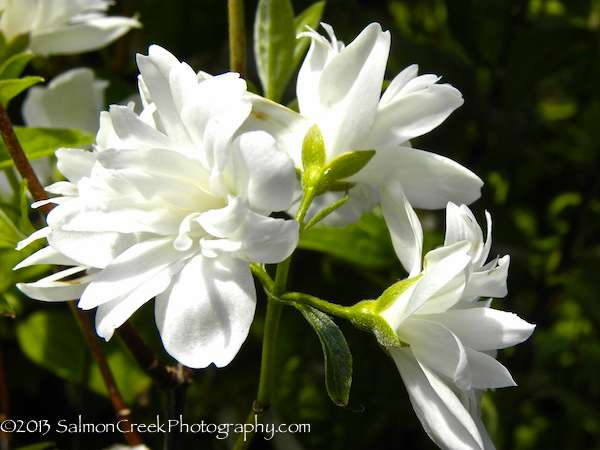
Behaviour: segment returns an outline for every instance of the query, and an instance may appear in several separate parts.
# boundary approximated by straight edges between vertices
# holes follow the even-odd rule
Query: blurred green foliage
[[[334,26],[339,39],[349,43],[370,21],[378,21],[393,34],[388,80],[410,63],[419,63],[421,73],[436,73],[463,92],[465,104],[440,127],[413,142],[414,146],[451,157],[474,171],[486,182],[481,199],[471,206],[482,223],[484,207],[492,213],[494,226],[492,253],[512,255],[508,297],[495,302],[538,326],[531,340],[500,354],[499,358],[510,370],[520,387],[487,393],[482,403],[485,421],[499,450],[600,448],[600,200],[600,0],[328,0],[322,19]],[[310,434],[278,435],[271,441],[256,439],[251,448],[296,448],[358,449],[400,447],[410,449],[434,449],[414,415],[397,370],[372,337],[338,320],[354,358],[353,382],[348,407],[340,408],[331,403],[324,385],[324,365],[319,338],[297,310],[286,307],[280,329],[276,400],[270,419],[282,423],[311,423]],[[39,270],[15,274],[9,269],[24,256],[4,246],[0,250],[1,297],[0,310],[17,318],[0,317],[0,342],[10,395],[11,417],[24,419],[75,420],[80,413],[90,422],[114,422],[110,402],[96,390],[93,364],[74,331],[69,339],[63,332],[74,328],[63,304],[44,304],[21,297],[12,286],[17,279],[39,278]],[[118,0],[115,10],[123,14],[139,13],[144,27],[98,53],[33,61],[35,71],[48,79],[66,68],[89,65],[102,77],[111,81],[108,102],[119,102],[136,89],[135,51],[145,53],[149,44],[158,43],[195,68],[212,73],[227,71],[227,3],[210,0]],[[312,229],[293,263],[290,287],[345,305],[376,296],[404,274],[395,260],[384,228],[376,215],[369,215],[365,221],[342,233]],[[256,394],[265,299],[261,297],[250,337],[232,364],[226,368],[201,370],[187,392],[186,423],[243,422]],[[116,341],[105,347],[136,422],[151,423],[164,412],[163,393],[148,384]],[[52,440],[62,449],[94,449],[124,440],[120,435],[14,434],[11,441],[16,447]],[[167,363],[156,334],[151,303],[134,315],[134,322]],[[441,243],[444,219],[442,212],[423,214],[427,247]],[[184,448],[228,448],[231,442],[208,435],[184,435]],[[18,208],[4,208],[8,215],[0,221],[11,237],[24,220]],[[376,245],[364,250],[363,258],[348,249],[375,233]],[[251,37],[256,1],[247,1],[247,36]],[[161,447],[159,435],[145,434],[143,438],[152,449]],[[48,356],[60,346],[71,355],[65,360]],[[296,13],[308,8],[310,0],[293,1]],[[284,102],[294,100],[293,81],[283,95]],[[260,86],[255,67],[250,63],[250,82]],[[19,124],[17,98],[9,110]]]

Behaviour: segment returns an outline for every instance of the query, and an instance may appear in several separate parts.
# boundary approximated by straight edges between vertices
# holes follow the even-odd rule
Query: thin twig
[[[117,333],[126,345],[134,358],[142,370],[161,388],[166,390],[175,388],[188,381],[184,376],[180,376],[174,367],[169,367],[162,363],[135,328],[130,322],[126,322],[117,329]]]
[[[48,198],[45,191],[33,169],[22,148],[15,133],[11,122],[5,109],[0,104],[0,134],[22,178],[27,180],[28,184],[28,188],[31,194],[36,201],[45,200]],[[39,207],[46,216],[54,206],[50,204]]]
[[[247,71],[246,56],[246,46],[245,23],[244,4],[244,0],[228,0],[229,37],[230,57],[230,70],[233,72],[238,72],[242,78],[246,78]]]
[[[90,350],[100,370],[103,379],[108,390],[109,396],[117,415],[118,420],[125,422],[126,431],[124,433],[128,445],[133,446],[143,445],[143,443],[137,431],[132,427],[131,410],[127,408],[117,388],[114,378],[105,358],[96,336],[92,329],[88,319],[82,311],[77,308],[74,302],[68,302],[70,308],[77,320]]]

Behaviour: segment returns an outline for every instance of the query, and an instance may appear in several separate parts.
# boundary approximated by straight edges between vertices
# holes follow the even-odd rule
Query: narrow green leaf
[[[258,72],[266,98],[279,102],[281,98],[295,67],[293,64],[295,43],[293,6],[289,0],[260,0],[255,20],[254,37],[255,45],[254,49]]]
[[[14,249],[19,241],[23,240],[26,236],[20,232],[18,228],[0,207],[0,248],[5,248]]]
[[[15,127],[15,132],[19,141],[29,160],[32,160],[54,154],[55,150],[61,147],[79,147],[91,144],[94,140],[94,136],[90,133],[79,130],[41,128]],[[13,166],[14,164],[7,151],[3,142],[0,141],[0,169],[2,169]]]
[[[13,79],[18,79],[24,69],[27,65],[33,58],[33,53],[19,53],[14,55],[13,55],[3,62],[0,66],[0,80]]]
[[[322,183],[326,185],[353,175],[360,171],[372,158],[375,154],[375,150],[365,150],[361,151],[354,151],[345,153],[339,156],[332,161],[325,167],[322,179]]]
[[[320,1],[313,4],[306,9],[295,18],[295,32],[296,36],[300,33],[307,31],[307,26],[313,29],[316,29],[322,16],[326,1]],[[303,37],[296,40],[296,44],[294,50],[294,68],[296,68],[300,63],[304,55],[310,41],[308,37]]]
[[[365,269],[378,270],[397,266],[398,263],[384,219],[375,213],[368,213],[363,216],[360,221],[345,227],[329,227],[323,226],[313,227],[303,232],[299,242],[299,247],[322,252],[335,257],[341,260]]]
[[[4,317],[15,318],[16,314],[15,310],[11,304],[8,300],[4,295],[0,293],[0,317]]]
[[[36,84],[44,81],[43,77],[33,76],[22,77],[24,78],[12,79],[4,79],[0,80],[0,101],[5,109],[10,100],[19,94],[23,91]]]
[[[20,184],[19,191],[19,205],[21,217],[20,228],[24,234],[29,235],[36,231],[35,226],[31,222],[29,215],[31,208],[29,203],[29,199],[27,198],[28,188],[27,179],[22,179]]]
[[[304,305],[299,305],[297,307],[316,332],[322,345],[324,355],[326,388],[331,399],[337,406],[346,406],[348,403],[350,390],[352,379],[352,357],[347,343],[343,334],[337,325],[330,319],[328,315],[311,307]]]
[[[304,231],[310,228],[319,222],[343,205],[348,199],[347,195],[333,204],[323,209],[316,214],[309,222],[304,229]]]
[[[302,182],[304,187],[306,188],[311,186],[317,182],[321,174],[321,170],[325,162],[326,157],[324,140],[318,125],[314,124],[308,131],[304,137],[302,151],[302,159],[303,173]]]

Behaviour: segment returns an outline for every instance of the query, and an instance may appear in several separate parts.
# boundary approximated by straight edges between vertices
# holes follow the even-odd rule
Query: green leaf
[[[296,36],[300,33],[307,31],[307,26],[313,29],[316,29],[322,16],[326,1],[320,1],[311,5],[296,17],[294,21],[295,27],[295,32]],[[294,68],[298,67],[302,59],[310,41],[308,37],[303,37],[296,40],[296,44],[294,50]]]
[[[367,213],[357,223],[344,227],[330,227],[320,226],[307,229],[300,238],[299,247],[325,253],[357,266],[367,269],[383,269],[398,266],[398,261],[393,249],[390,237],[384,219],[375,213]]]
[[[0,66],[0,80],[13,79],[18,79],[26,66],[33,58],[33,53],[19,53],[14,55],[13,55],[3,62]]]
[[[22,233],[21,233],[17,227],[0,207],[0,248],[5,248],[14,249],[19,241],[23,240],[26,236]]]
[[[5,317],[14,318],[16,317],[16,313],[14,308],[8,300],[5,295],[4,295],[0,293],[0,317]]]
[[[71,314],[64,310],[53,309],[34,312],[17,325],[17,339],[22,350],[31,360],[60,377],[79,384],[83,384],[91,390],[103,396],[107,396],[107,391],[96,364],[92,364],[89,377],[85,378],[86,370],[86,365],[90,360],[86,343],[77,324]],[[150,379],[142,372],[119,340],[115,339],[103,345],[103,349],[119,389],[126,403],[130,403],[143,391],[149,387]]]
[[[302,162],[303,170],[302,183],[305,188],[309,187],[317,183],[321,175],[323,166],[324,166],[326,157],[324,140],[318,125],[315,124],[309,129],[304,138],[302,149]]]
[[[44,81],[43,77],[33,76],[28,76],[23,78],[13,79],[4,79],[0,80],[0,102],[5,109],[9,102],[9,101],[23,91],[36,84]]]
[[[344,204],[348,200],[348,196],[346,195],[338,201],[327,207],[318,212],[308,223],[304,229],[305,230],[310,228],[336,210]]]
[[[279,102],[295,68],[293,64],[294,59],[295,37],[294,15],[291,0],[260,0],[257,9],[254,32],[255,45],[254,49],[258,72],[265,95],[269,99]]]
[[[322,345],[324,355],[325,371],[325,380],[327,391],[332,401],[339,406],[346,406],[348,403],[350,390],[352,379],[352,357],[347,343],[343,334],[337,325],[331,320],[327,314],[306,305],[298,305],[297,307],[316,332]]]
[[[54,154],[55,150],[61,147],[79,147],[90,144],[94,141],[94,136],[90,133],[79,130],[41,128],[15,127],[15,132],[20,143],[29,160],[32,160]],[[10,157],[3,142],[0,142],[0,169],[4,169],[15,165]]]
[[[323,176],[321,182],[326,185],[334,183],[336,181],[344,179],[357,173],[370,161],[375,154],[375,150],[364,150],[360,151],[354,151],[345,153],[339,156],[332,161],[325,167]]]

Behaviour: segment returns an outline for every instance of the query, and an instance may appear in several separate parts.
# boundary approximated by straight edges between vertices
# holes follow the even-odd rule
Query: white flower
[[[447,210],[446,245],[428,253],[425,257],[424,269],[419,279],[395,298],[386,298],[386,306],[380,313],[402,342],[409,346],[388,349],[398,368],[405,384],[413,407],[426,432],[437,445],[445,449],[490,449],[494,447],[480,418],[479,400],[483,390],[516,385],[508,370],[494,358],[496,351],[523,342],[532,334],[534,327],[514,314],[489,307],[489,302],[474,302],[481,296],[504,296],[506,292],[506,279],[508,271],[508,256],[485,265],[490,245],[491,218],[488,214],[488,238],[484,245],[482,232],[468,207],[449,204]]]
[[[104,91],[108,85],[108,81],[96,79],[93,70],[86,68],[78,68],[69,70],[57,76],[45,87],[37,86],[28,89],[22,108],[23,119],[28,127],[35,127],[77,129],[94,133],[98,132],[100,112],[105,108],[104,99]]]
[[[300,114],[253,95],[253,113],[246,126],[265,129],[276,137],[280,146],[290,154],[297,167],[301,168],[302,140],[309,127],[316,123],[324,136],[327,163],[345,152],[376,149],[375,155],[363,169],[345,180],[357,184],[349,192],[349,200],[330,217],[337,224],[352,223],[381,200],[384,211],[395,211],[406,207],[395,197],[381,192],[394,180],[403,192],[409,208],[440,209],[449,201],[468,204],[479,197],[482,181],[473,173],[450,159],[428,152],[412,148],[408,140],[429,132],[445,120],[463,101],[460,92],[448,84],[438,84],[439,77],[432,75],[417,75],[418,66],[412,65],[395,77],[382,96],[382,85],[390,47],[390,33],[382,31],[380,24],[374,23],[365,28],[356,39],[347,46],[337,40],[331,27],[322,23],[329,36],[329,40],[312,30],[301,35],[311,38],[311,46],[298,75],[297,94]],[[314,210],[332,203],[344,194],[330,192],[316,200]],[[414,268],[406,262],[415,260],[416,247],[412,244],[405,248],[409,255],[402,255],[401,259],[410,273]],[[417,233],[405,220],[406,235]]]
[[[109,0],[4,0],[0,5],[2,15],[0,19],[0,30],[7,41],[21,34],[29,34],[29,48],[35,53],[40,55],[81,53],[102,48],[123,35],[132,28],[137,28],[142,25],[134,18],[105,16],[106,11],[113,2]]]
[[[224,366],[232,360],[247,336],[255,308],[255,290],[248,262],[275,263],[289,256],[298,242],[298,222],[268,217],[271,212],[285,210],[292,200],[296,172],[290,158],[278,149],[273,138],[263,131],[237,134],[237,129],[250,112],[251,104],[245,99],[246,85],[237,74],[229,73],[201,81],[191,68],[160,47],[152,45],[147,56],[138,55],[141,94],[147,104],[139,116],[127,107],[114,105],[103,115],[94,153],[73,149],[62,149],[57,152],[59,169],[70,181],[56,183],[46,190],[62,196],[51,200],[58,204],[48,216],[48,226],[26,241],[47,235],[49,246],[22,262],[18,267],[39,263],[68,264],[76,267],[34,283],[18,285],[22,291],[33,298],[51,301],[81,298],[79,308],[88,309],[97,307],[96,326],[98,334],[106,339],[145,302],[155,296],[155,317],[165,349],[180,362],[190,367]],[[85,275],[79,282],[62,280],[66,276],[80,272]]]

